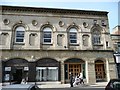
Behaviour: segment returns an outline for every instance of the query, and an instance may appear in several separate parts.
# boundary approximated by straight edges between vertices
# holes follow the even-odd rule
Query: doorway
[[[14,84],[20,84],[22,80],[22,71],[24,70],[20,69],[16,69],[16,70],[13,74],[13,80]]]
[[[104,62],[100,60],[97,60],[95,63],[95,68],[96,78],[96,82],[104,81],[105,79],[105,75]]]
[[[76,76],[80,74],[81,70],[81,64],[75,63],[71,64],[69,64],[68,67],[68,72],[70,72],[74,75],[72,76]],[[69,75],[68,73],[68,77],[71,77]]]

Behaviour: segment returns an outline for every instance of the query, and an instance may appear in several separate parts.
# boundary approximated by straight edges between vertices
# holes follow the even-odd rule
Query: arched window
[[[101,42],[101,34],[99,30],[94,30],[92,34],[93,34],[93,44],[100,44]]]
[[[43,44],[48,43],[52,43],[52,29],[49,27],[45,27],[43,30]]]
[[[69,43],[72,44],[77,44],[77,32],[76,28],[70,28],[69,31]]]
[[[25,28],[22,26],[18,26],[15,31],[15,43],[24,43]]]

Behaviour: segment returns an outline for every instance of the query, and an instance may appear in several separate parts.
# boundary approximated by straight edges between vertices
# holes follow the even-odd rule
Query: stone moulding
[[[45,8],[31,7],[27,7],[13,6],[2,6],[2,8],[1,7],[0,10],[1,8],[3,13],[4,12],[8,11],[21,12],[30,12],[41,13],[39,12],[44,13],[49,13],[64,14],[76,14],[91,15],[102,15],[100,16],[106,15],[109,13],[105,11],[97,11],[83,10],[69,9],[64,9],[50,8]]]

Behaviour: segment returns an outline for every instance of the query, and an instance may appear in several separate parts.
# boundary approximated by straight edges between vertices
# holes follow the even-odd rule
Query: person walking
[[[78,74],[75,78],[75,80],[73,84],[73,86],[74,86],[78,85],[80,81],[79,76]]]
[[[83,83],[84,85],[83,74],[81,71],[79,78],[80,78],[80,84],[82,84]]]
[[[73,87],[73,75],[70,71],[70,87]]]

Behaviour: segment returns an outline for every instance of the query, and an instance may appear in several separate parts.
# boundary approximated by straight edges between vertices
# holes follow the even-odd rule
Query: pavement
[[[36,85],[40,88],[69,88],[70,86],[69,82],[68,84],[54,83],[46,83],[48,84],[43,83],[42,84],[38,84]],[[100,88],[98,87],[102,88],[103,87],[104,88],[107,84],[107,82],[98,82],[100,83],[90,84],[85,83],[84,85],[78,85],[73,87],[79,87],[77,88],[81,87],[85,87],[88,88],[86,87],[90,88],[88,87],[97,88],[95,87]],[[2,86],[1,84],[0,88],[1,86]],[[2,89],[0,89],[0,90],[1,90]]]
[[[38,87],[41,88],[66,88],[70,87],[70,84],[43,84],[39,85],[38,83]],[[101,87],[99,88],[104,87],[107,85],[107,82],[100,82],[98,83],[92,84],[88,84],[73,86],[76,87],[94,87],[92,88],[96,87],[95,88],[97,87]]]

